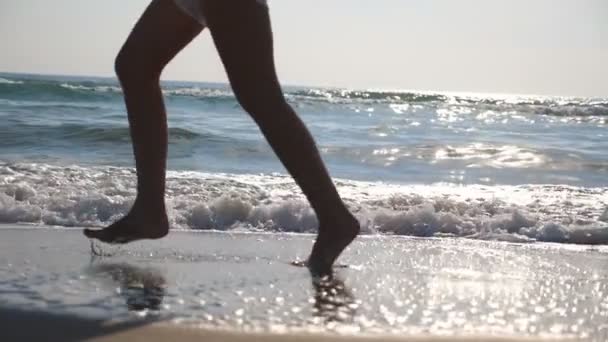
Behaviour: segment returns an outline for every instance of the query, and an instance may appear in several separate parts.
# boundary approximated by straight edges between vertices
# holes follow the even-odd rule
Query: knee
[[[117,76],[123,87],[127,87],[131,85],[138,85],[142,83],[159,82],[163,66],[157,66],[146,60],[146,58],[139,53],[133,53],[126,49],[122,49],[115,58],[114,68]]]

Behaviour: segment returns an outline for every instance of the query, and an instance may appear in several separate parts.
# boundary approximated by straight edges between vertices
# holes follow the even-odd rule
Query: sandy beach
[[[187,327],[156,323],[137,322],[108,324],[101,321],[84,319],[74,316],[0,309],[0,318],[3,323],[3,340],[8,341],[42,340],[49,341],[95,341],[99,342],[110,341],[116,342],[159,341],[178,341],[182,342],[199,341],[215,342],[268,341],[272,342],[277,341],[304,342],[314,341],[331,342],[352,341],[365,342],[388,341],[388,342],[407,341],[413,342],[420,341],[486,341],[495,342],[522,341],[536,341],[544,339],[496,337],[479,335],[458,337],[450,336],[412,336],[370,335],[340,335],[324,333],[250,333],[218,329]],[[559,339],[565,341],[568,339]]]
[[[49,336],[62,340],[164,340],[164,335],[180,342],[196,339],[238,341],[255,337],[266,340],[290,338],[295,341],[317,340],[372,339],[442,340],[481,338],[504,340],[574,338],[601,340],[607,336],[606,318],[608,314],[606,248],[557,244],[520,244],[456,239],[380,237],[361,237],[339,262],[348,266],[336,268],[337,277],[343,281],[330,288],[314,286],[306,269],[289,265],[296,258],[305,258],[311,245],[312,235],[280,234],[174,232],[166,239],[120,247],[98,246],[105,257],[92,256],[89,241],[82,237],[78,229],[35,228],[4,226],[0,229],[1,321],[9,330],[9,340],[21,340]]]

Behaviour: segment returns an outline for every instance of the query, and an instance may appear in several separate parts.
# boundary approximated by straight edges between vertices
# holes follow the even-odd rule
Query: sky
[[[608,96],[608,1],[604,0],[269,0],[275,38],[275,57],[280,80],[287,85],[332,86],[354,88],[369,88],[582,96]],[[17,72],[74,75],[113,76],[113,62],[116,53],[149,0],[1,0],[0,5],[0,72]],[[226,77],[207,31],[203,33],[175,58],[163,73],[163,79],[215,82],[226,82]]]

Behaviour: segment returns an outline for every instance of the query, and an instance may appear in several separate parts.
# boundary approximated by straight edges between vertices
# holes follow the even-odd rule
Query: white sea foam
[[[360,221],[366,234],[390,234],[420,236],[450,236],[522,242],[542,241],[599,244],[608,243],[608,226],[605,222],[607,213],[603,203],[608,203],[608,189],[553,185],[487,186],[478,185],[460,186],[445,184],[423,185],[405,185],[337,180],[338,188]],[[167,202],[171,223],[174,228],[189,229],[314,232],[317,224],[314,213],[290,178],[282,175],[236,175],[170,171],[167,182]],[[135,194],[134,170],[128,168],[108,167],[55,166],[43,164],[5,164],[0,164],[0,223],[25,223],[67,226],[104,226],[128,212]]]
[[[22,84],[23,82],[24,81],[19,81],[11,80],[3,78],[0,78],[0,84]]]
[[[66,89],[81,91],[89,91],[105,93],[106,92],[118,93],[122,92],[121,88],[117,86],[111,86],[105,85],[93,86],[75,85],[67,83],[63,83],[59,86]]]
[[[203,88],[197,87],[187,87],[185,88],[174,88],[164,89],[163,92],[165,95],[186,96],[201,98],[225,98],[230,99],[234,98],[234,94],[230,91],[225,89]]]
[[[233,98],[233,92],[223,89],[192,87],[178,87],[176,88],[169,88],[163,89],[163,94],[167,95],[196,97],[207,98]],[[62,83],[60,87],[67,89],[78,91],[86,91],[104,93],[122,93],[121,87],[117,86],[109,85],[87,86],[78,84]]]

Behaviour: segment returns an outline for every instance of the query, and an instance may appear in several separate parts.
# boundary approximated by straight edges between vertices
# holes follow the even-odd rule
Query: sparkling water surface
[[[342,196],[358,218],[365,234],[389,234],[421,236],[455,236],[481,239],[527,242],[541,241],[586,244],[608,244],[608,176],[608,142],[605,138],[608,99],[502,95],[458,94],[426,92],[285,87],[286,98],[312,130]],[[128,212],[136,192],[131,143],[121,91],[115,80],[102,78],[1,74],[0,85],[0,223],[25,223],[65,226],[105,226]],[[173,229],[314,232],[318,223],[303,196],[277,160],[252,120],[242,111],[227,85],[185,82],[162,83],[169,115],[169,171],[167,185],[167,204]]]
[[[572,337],[601,342],[608,337],[608,273],[606,248],[557,244],[519,244],[458,239],[365,237],[358,239],[339,262],[347,267],[336,267],[337,282],[314,284],[306,269],[289,265],[295,257],[304,258],[310,250],[312,236],[296,234],[209,233],[175,232],[161,241],[133,244],[121,248],[101,246],[104,257],[92,257],[86,238],[72,230],[32,229],[0,229],[0,291],[4,306],[57,314],[72,314],[93,319],[132,320],[148,319],[195,326],[278,332],[305,331],[350,333],[462,335],[532,336],[539,337]]]

